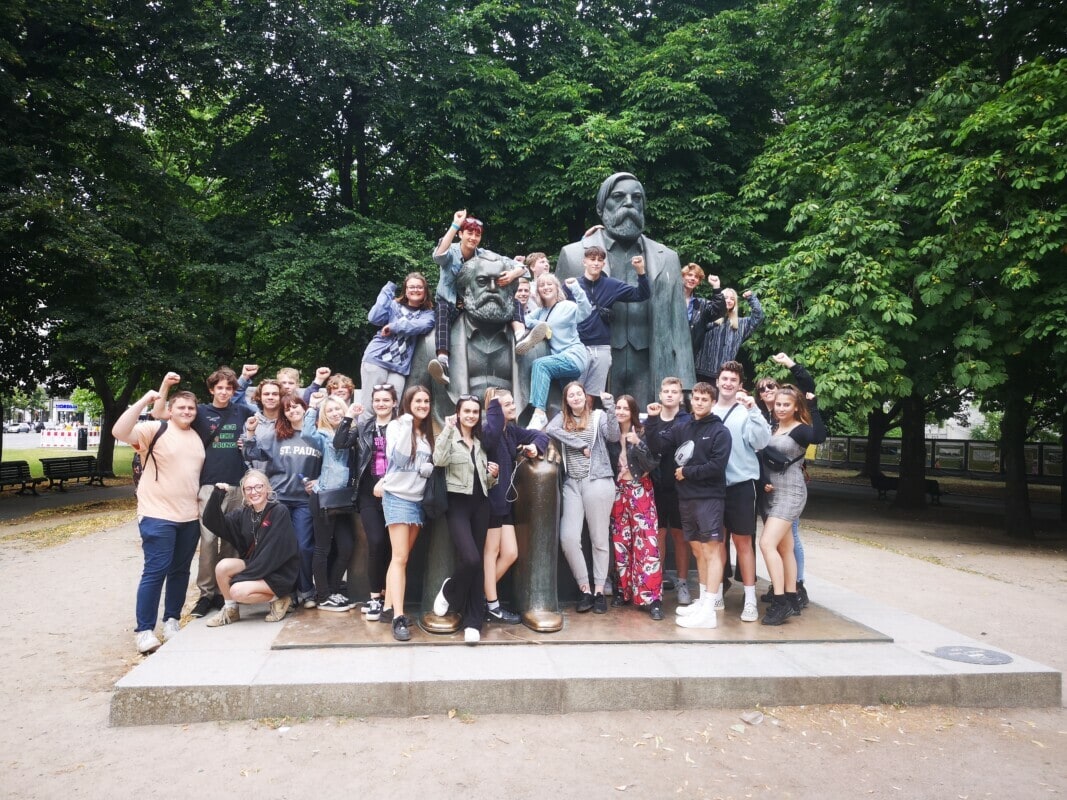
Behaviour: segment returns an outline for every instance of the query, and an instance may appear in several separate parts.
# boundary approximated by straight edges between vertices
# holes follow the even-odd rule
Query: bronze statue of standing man
[[[640,181],[631,173],[615,173],[603,182],[597,194],[596,208],[604,226],[582,240],[565,246],[559,257],[557,273],[560,280],[583,275],[584,248],[597,244],[607,252],[606,273],[636,286],[637,276],[632,260],[634,256],[643,255],[652,293],[649,302],[614,305],[612,324],[612,361],[608,386],[610,392],[632,394],[641,406],[655,401],[662,378],[677,376],[688,389],[695,381],[691,340],[686,313],[679,258],[675,251],[643,235],[645,220],[645,195]]]

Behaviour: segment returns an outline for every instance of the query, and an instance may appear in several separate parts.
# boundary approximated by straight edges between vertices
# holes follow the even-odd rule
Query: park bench
[[[95,483],[104,487],[103,476],[97,469],[97,461],[95,456],[70,456],[66,457],[40,458],[45,478],[49,480],[50,489],[58,482],[61,491],[65,491],[64,481],[87,479],[90,486]]]
[[[36,485],[44,482],[46,478],[35,478],[31,474],[29,465],[27,461],[6,461],[0,463],[0,491],[9,486],[20,486],[17,494],[24,494],[28,490],[37,496]]]
[[[887,491],[891,490],[896,492],[899,488],[899,478],[888,476],[880,472],[872,475],[870,479],[872,487],[877,491],[879,500],[887,499]],[[939,482],[934,479],[925,479],[925,492],[930,495],[932,504],[937,505],[941,505],[941,492]]]

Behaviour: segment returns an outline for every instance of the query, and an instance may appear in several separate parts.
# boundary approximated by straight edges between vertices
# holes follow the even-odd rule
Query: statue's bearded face
[[[465,311],[478,321],[504,325],[512,319],[513,313],[514,282],[503,288],[497,285],[496,279],[504,269],[501,262],[477,258],[468,263],[460,277],[462,285]]]
[[[626,242],[635,241],[643,231],[645,222],[644,213],[644,194],[640,183],[633,179],[625,178],[615,184],[605,201],[602,215],[602,221],[607,231],[613,238]]]

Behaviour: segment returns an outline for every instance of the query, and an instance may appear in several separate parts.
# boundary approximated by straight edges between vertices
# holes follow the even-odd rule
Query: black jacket
[[[299,556],[298,543],[288,510],[283,504],[269,501],[257,528],[253,527],[252,509],[247,506],[223,515],[222,504],[226,492],[216,486],[204,510],[203,523],[212,533],[235,546],[239,557],[245,561],[245,569],[233,578],[232,582],[264,580],[275,594],[280,597],[292,591],[296,584],[299,570]]]
[[[725,472],[731,450],[732,436],[720,418],[710,413],[702,418],[691,417],[683,422],[663,423],[658,416],[650,416],[645,423],[646,440],[650,450],[657,455],[674,447],[676,465],[681,466],[684,479],[676,483],[679,500],[689,500],[725,498]],[[663,464],[660,469],[666,471],[667,465]]]

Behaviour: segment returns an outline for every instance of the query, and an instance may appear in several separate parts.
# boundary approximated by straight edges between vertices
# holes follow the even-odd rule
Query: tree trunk
[[[1061,435],[1060,439],[1061,453],[1060,502],[1060,518],[1061,522],[1067,521],[1067,472],[1063,468],[1063,455],[1067,453],[1067,402],[1061,410]]]
[[[130,399],[143,375],[143,370],[138,368],[130,371],[126,377],[126,382],[117,397],[113,391],[106,372],[93,370],[90,374],[94,390],[103,403],[103,415],[100,441],[97,452],[98,469],[105,475],[114,476],[114,461],[115,441],[112,431],[114,424],[130,405]]]
[[[895,507],[905,509],[921,509],[926,506],[925,475],[926,450],[925,445],[925,404],[922,396],[914,393],[902,400],[902,427],[899,487],[893,503]]]
[[[898,402],[887,413],[880,407],[872,410],[867,416],[868,424],[867,441],[864,464],[858,476],[868,478],[881,472],[880,464],[881,448],[885,435],[891,427],[892,420],[896,415],[900,407]]]
[[[1001,427],[1001,449],[1005,472],[1005,532],[1012,538],[1034,538],[1033,522],[1028,493],[1028,485],[1025,461],[1025,446],[1029,409],[1024,392],[1021,376],[1013,373],[1022,371],[1014,369],[1009,361],[1007,381],[1002,388],[1004,395],[1004,409]]]

